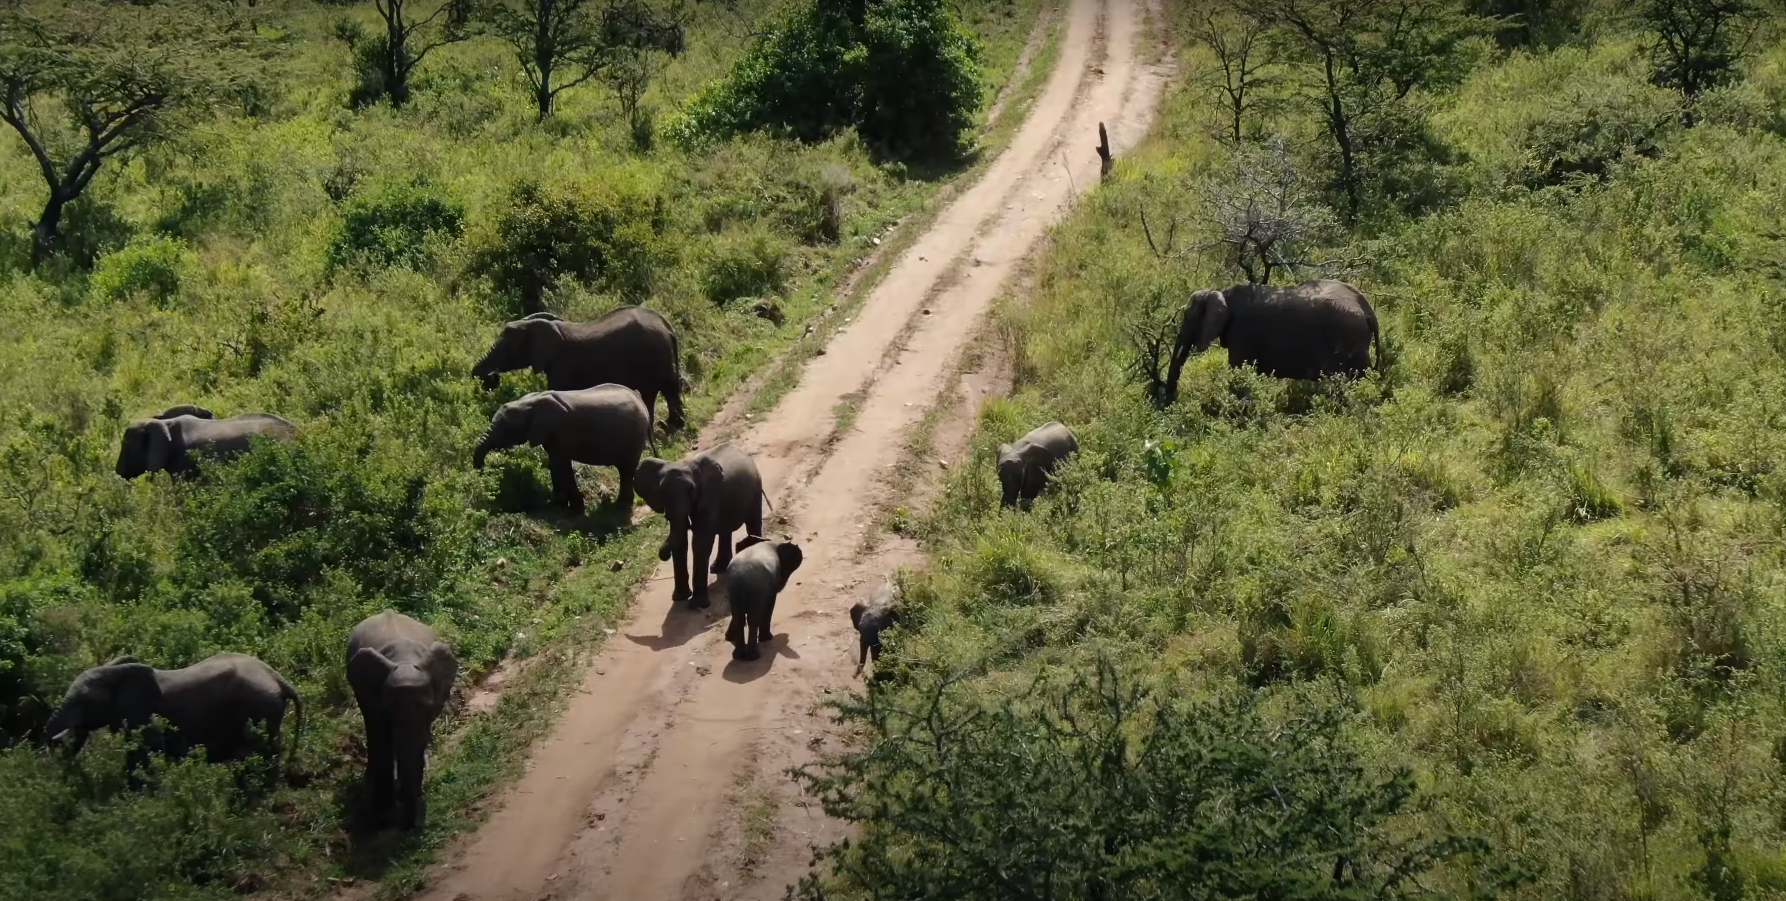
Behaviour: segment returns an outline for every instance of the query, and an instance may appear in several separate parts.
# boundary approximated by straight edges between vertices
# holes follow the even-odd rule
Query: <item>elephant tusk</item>
[[[54,742],[59,742],[71,735],[72,729],[64,729],[49,737],[49,741]]]

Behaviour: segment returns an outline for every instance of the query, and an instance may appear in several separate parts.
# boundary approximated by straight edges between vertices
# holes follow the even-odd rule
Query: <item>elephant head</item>
[[[1230,312],[1228,300],[1222,291],[1213,289],[1204,289],[1195,292],[1185,312],[1178,342],[1196,353],[1205,352],[1226,330]]]
[[[483,468],[488,452],[502,450],[525,444],[544,445],[557,430],[562,418],[568,411],[568,407],[550,392],[536,392],[502,406],[493,417],[490,425],[474,451],[473,468]]]
[[[552,365],[562,347],[563,339],[559,326],[563,320],[554,314],[541,312],[505,324],[503,330],[490,350],[472,369],[473,377],[479,377],[485,390],[493,390],[499,385],[501,373],[526,368],[543,372]]]
[[[1039,493],[1046,478],[1045,466],[1054,459],[1051,452],[1043,446],[1026,441],[1013,444],[1004,444],[999,447],[997,469],[1002,491],[1001,506],[1010,507],[1016,504],[1020,497],[1032,497]]]
[[[348,679],[355,689],[380,698],[383,711],[396,719],[401,730],[406,721],[421,728],[424,746],[428,728],[449,697],[458,669],[457,659],[446,644],[437,640],[416,658],[394,661],[375,648],[366,647],[358,650],[348,662]]]
[[[166,469],[180,446],[178,432],[169,418],[153,418],[133,421],[125,430],[115,472],[122,478],[133,479],[146,473]]]
[[[792,542],[782,541],[772,543],[778,561],[777,574],[778,579],[776,592],[784,591],[792,575],[803,563],[803,553],[799,546]],[[736,544],[736,551],[741,552],[752,546],[768,542],[767,538],[761,536],[747,535]]]
[[[89,733],[100,728],[129,728],[148,725],[160,705],[161,689],[155,670],[135,657],[123,656],[106,665],[89,669],[75,679],[61,703],[46,725],[44,733],[52,742],[71,736],[77,743],[83,743]]]
[[[720,465],[704,455],[698,456],[672,464],[655,457],[641,459],[634,473],[634,489],[652,510],[663,514],[671,524],[670,536],[659,550],[659,560],[668,560],[675,551],[674,542],[680,532],[696,526],[698,518],[709,518],[718,516],[717,504],[702,505],[703,498],[718,498],[723,485],[724,473]]]

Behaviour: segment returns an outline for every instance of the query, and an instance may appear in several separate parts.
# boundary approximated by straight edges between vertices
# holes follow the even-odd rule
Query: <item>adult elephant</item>
[[[527,368],[546,375],[549,390],[561,391],[584,389],[609,382],[636,389],[654,418],[657,396],[663,393],[667,406],[666,429],[674,432],[684,427],[678,336],[662,313],[642,306],[624,306],[592,322],[570,323],[551,313],[538,313],[505,324],[493,347],[471,370],[487,390],[498,386],[501,373]]]
[[[1051,421],[1034,429],[1014,442],[998,447],[997,470],[1002,489],[1001,506],[1010,507],[1021,502],[1027,505],[1045,489],[1056,466],[1078,452],[1078,441],[1070,428],[1057,421]]]
[[[535,392],[500,407],[473,455],[474,468],[483,468],[488,452],[529,444],[546,449],[553,483],[553,500],[579,513],[584,509],[584,502],[576,481],[573,464],[615,467],[620,478],[615,503],[623,511],[633,505],[635,469],[650,439],[650,413],[636,389],[616,384],[604,384],[583,390]]]
[[[211,762],[235,760],[250,750],[250,724],[263,722],[276,750],[279,744],[280,731],[288,700],[296,708],[298,736],[302,730],[302,702],[292,685],[271,667],[255,657],[237,653],[220,653],[183,668],[161,671],[132,656],[119,657],[108,664],[88,669],[76,678],[44,730],[52,742],[71,737],[79,745],[97,728],[125,729],[149,726],[154,715],[163,717],[172,728],[171,734],[151,735],[151,743],[178,755],[194,744],[205,747]],[[295,753],[298,737],[294,737],[291,751]]]
[[[151,418],[135,420],[128,425],[122,439],[115,472],[121,477],[130,479],[161,470],[181,477],[198,473],[198,455],[221,461],[247,451],[255,435],[285,441],[296,437],[296,425],[270,413],[250,413],[224,419],[216,419],[211,411],[191,405],[179,405]]]
[[[742,526],[749,535],[761,535],[763,522],[761,477],[751,456],[727,443],[675,463],[648,457],[639,463],[635,479],[638,494],[655,511],[665,514],[671,531],[659,552],[660,561],[674,558],[675,585],[672,602],[689,601],[692,608],[708,607],[708,563],[717,539],[718,547],[712,570],[722,571],[733,554],[731,535]],[[688,532],[694,532],[693,587],[688,559]]]
[[[715,571],[727,575],[727,589],[731,612],[726,638],[734,647],[733,659],[754,661],[760,657],[759,645],[773,640],[772,615],[779,592],[785,589],[791,576],[803,563],[803,552],[795,543],[784,541],[771,541],[753,533],[738,541],[737,555],[725,563],[716,565]]]
[[[1218,339],[1228,351],[1230,366],[1251,364],[1264,373],[1288,379],[1315,379],[1334,374],[1362,375],[1370,366],[1372,344],[1376,345],[1377,359],[1383,359],[1376,313],[1363,294],[1350,284],[1333,280],[1315,280],[1292,287],[1246,284],[1196,291],[1185,310],[1169,368],[1166,388],[1168,400],[1175,397],[1182,368],[1192,352],[1201,353]]]
[[[347,676],[364,721],[367,746],[366,776],[374,811],[383,816],[395,800],[399,806],[398,826],[407,829],[420,828],[425,816],[422,788],[426,753],[432,738],[432,726],[449,699],[459,666],[451,649],[425,624],[389,608],[362,621],[350,634],[347,651]]]

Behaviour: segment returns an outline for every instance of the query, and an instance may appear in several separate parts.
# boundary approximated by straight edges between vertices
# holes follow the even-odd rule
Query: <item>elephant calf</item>
[[[851,625],[859,632],[859,658],[855,673],[860,676],[866,663],[872,659],[877,663],[881,648],[880,633],[901,619],[901,601],[896,583],[890,578],[878,587],[867,601],[859,601],[850,608]]]
[[[69,736],[82,743],[91,731],[101,728],[133,728],[149,725],[153,716],[162,716],[173,729],[167,750],[178,755],[191,745],[204,745],[212,762],[239,759],[249,748],[249,725],[255,722],[264,723],[276,750],[287,701],[295,707],[298,720],[297,733],[302,732],[302,702],[290,683],[260,659],[237,653],[220,653],[184,668],[160,671],[133,657],[121,657],[104,666],[91,668],[76,678],[44,731],[53,742]],[[294,737],[291,750],[295,754],[298,737]]]
[[[998,450],[997,470],[1002,489],[1001,506],[1010,507],[1022,501],[1027,505],[1046,488],[1054,468],[1078,451],[1077,438],[1070,429],[1056,420],[1038,427],[1012,443],[1001,445]]]
[[[491,425],[474,451],[473,466],[482,469],[488,452],[529,444],[546,449],[552,478],[554,500],[581,514],[585,504],[576,482],[573,463],[615,467],[620,478],[615,503],[623,512],[633,506],[635,470],[650,439],[650,414],[637,390],[616,384],[605,384],[581,390],[535,392],[502,406],[492,418]]]
[[[420,828],[425,816],[422,788],[426,752],[432,737],[432,725],[449,699],[458,670],[457,658],[429,627],[410,617],[389,609],[363,620],[350,635],[347,652],[347,676],[364,721],[368,751],[366,773],[374,810],[381,815],[390,809],[394,796],[400,807],[399,825],[407,829]]]
[[[235,456],[247,450],[256,435],[284,441],[296,437],[296,425],[270,413],[250,413],[219,420],[211,411],[192,405],[178,405],[152,418],[133,421],[125,430],[116,469],[118,476],[129,479],[161,470],[184,477],[198,473],[196,453],[220,460]]]
[[[675,584],[672,603],[689,599],[692,609],[708,607],[708,563],[717,542],[712,571],[722,571],[733,554],[730,536],[742,526],[748,535],[761,535],[763,524],[761,478],[752,457],[728,443],[672,464],[654,457],[639,462],[636,479],[639,495],[655,511],[663,513],[669,521],[670,532],[659,552],[660,561],[674,558]],[[688,531],[694,531],[692,586],[688,556]]]
[[[760,657],[759,644],[773,640],[771,620],[778,593],[785,589],[789,579],[803,562],[803,551],[793,542],[774,541],[752,534],[738,541],[737,555],[714,569],[727,575],[727,593],[730,601],[731,617],[725,638],[734,645],[733,659],[755,660]]]

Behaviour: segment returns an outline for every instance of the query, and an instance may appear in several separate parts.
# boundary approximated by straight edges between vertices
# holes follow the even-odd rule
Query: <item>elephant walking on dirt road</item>
[[[671,601],[689,600],[692,608],[708,607],[708,578],[710,554],[715,572],[723,570],[733,554],[731,535],[742,526],[749,535],[761,535],[763,524],[762,502],[764,498],[760,475],[751,456],[727,443],[672,464],[654,457],[640,461],[635,478],[638,494],[653,510],[664,514],[669,521],[669,533],[659,552],[660,561],[674,558],[675,585]],[[690,530],[694,533],[692,575],[688,550]]]
[[[657,311],[643,306],[624,306],[588,323],[567,322],[552,313],[538,313],[506,324],[491,349],[471,370],[487,390],[496,388],[503,372],[529,368],[546,376],[550,391],[580,390],[611,382],[637,390],[654,422],[657,396],[663,394],[667,404],[666,430],[676,432],[685,425],[678,338],[667,319]]]
[[[790,578],[803,562],[803,552],[795,543],[784,541],[772,541],[751,533],[738,542],[737,553],[729,562],[716,566],[715,571],[726,575],[731,617],[725,638],[734,645],[733,659],[750,661],[760,658],[760,644],[773,641],[772,616],[779,592],[785,589]]]
[[[347,676],[365,724],[367,748],[366,776],[375,815],[384,816],[395,800],[400,807],[398,825],[407,829],[422,827],[425,813],[422,790],[426,751],[431,742],[433,724],[449,699],[459,667],[453,652],[429,627],[403,614],[388,609],[363,620],[350,634],[347,651]]]

